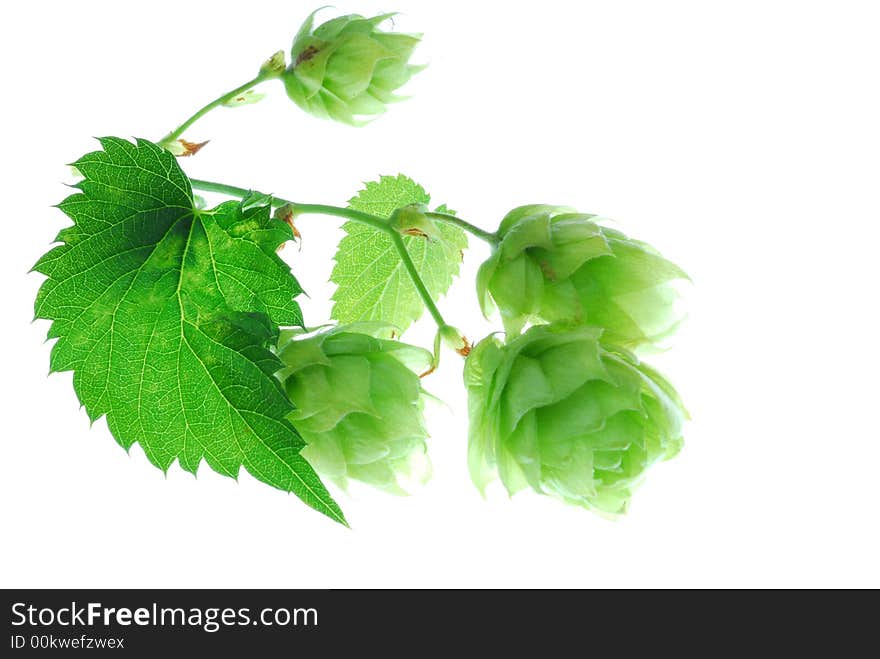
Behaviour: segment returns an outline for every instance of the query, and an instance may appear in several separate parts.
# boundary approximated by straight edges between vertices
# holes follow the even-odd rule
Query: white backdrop
[[[288,44],[312,4],[300,2],[81,2],[22,3],[0,25],[4,98],[2,180],[4,184],[2,422],[0,586],[214,587],[523,586],[880,586],[877,311],[880,123],[878,12],[872,2],[458,2],[341,2],[339,11],[402,11],[399,28],[426,32],[418,57],[431,64],[408,88],[413,97],[364,130],[351,129],[305,116],[273,85],[268,99],[254,106],[214,112],[187,135],[212,141],[200,155],[183,163],[189,175],[265,190],[306,202],[342,203],[378,174],[407,173],[470,220],[491,230],[510,207],[533,202],[566,204],[614,218],[627,233],[651,242],[692,274],[691,318],[671,351],[654,360],[677,383],[693,414],[683,455],[651,472],[626,518],[615,523],[528,493],[510,500],[497,488],[483,501],[468,481],[461,359],[446,353],[442,370],[425,384],[450,406],[431,411],[434,480],[411,498],[394,498],[362,488],[338,496],[354,530],[345,530],[243,472],[238,484],[203,467],[197,479],[174,466],[166,476],[148,464],[139,446],[126,455],[99,420],[91,429],[73,394],[70,373],[48,377],[47,322],[29,323],[40,275],[26,273],[66,220],[52,205],[66,196],[67,163],[97,146],[90,135],[159,137],[204,102],[251,77],[264,58]],[[304,249],[284,251],[311,297],[303,303],[309,324],[325,321],[336,221],[303,218]],[[494,327],[478,315],[472,277],[488,250],[474,242],[460,279],[443,306],[452,322],[477,339]],[[408,339],[429,344],[432,327],[422,322]]]

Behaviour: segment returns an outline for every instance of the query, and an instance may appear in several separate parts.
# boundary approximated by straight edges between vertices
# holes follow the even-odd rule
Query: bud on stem
[[[273,77],[279,77],[285,70],[287,65],[285,52],[282,49],[273,54],[270,58],[266,60],[260,68],[260,72]]]
[[[411,204],[395,211],[389,221],[391,227],[400,234],[425,238],[432,242],[438,240],[440,236],[439,231],[434,222],[427,217],[427,207],[422,204]]]
[[[472,347],[468,340],[457,328],[447,325],[439,329],[438,334],[446,345],[463,357],[467,357],[470,353]]]

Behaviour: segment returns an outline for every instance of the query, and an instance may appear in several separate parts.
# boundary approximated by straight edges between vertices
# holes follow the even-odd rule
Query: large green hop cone
[[[370,18],[354,15],[347,15],[330,20],[314,28],[314,12],[302,26],[293,43],[291,64],[282,75],[289,97],[304,110],[318,117],[357,125],[384,112],[387,104],[400,99],[395,92],[422,68],[408,62],[422,35],[387,32],[379,29],[379,25],[391,18],[394,14],[385,14]]]
[[[278,374],[296,410],[289,418],[307,444],[301,453],[320,474],[346,488],[349,479],[361,481],[393,493],[404,494],[406,484],[415,481],[426,482],[431,470],[425,441],[428,435],[423,416],[424,393],[418,375],[430,367],[432,356],[427,350],[374,336],[388,328],[359,323],[304,337],[293,332],[284,332],[279,345],[279,357],[285,366]]]
[[[652,464],[676,456],[682,445],[682,428],[686,413],[675,390],[663,377],[628,353],[609,350],[599,342],[601,331],[592,327],[536,326],[505,346],[491,336],[479,344],[469,356],[465,371],[470,417],[469,461],[472,478],[481,491],[497,475],[512,495],[526,487],[608,515],[624,514],[633,491]]]
[[[673,332],[682,319],[675,303],[678,297],[677,284],[688,275],[645,243],[630,239],[619,232],[599,225],[593,215],[575,213],[560,207],[535,205],[516,208],[505,217],[498,232],[500,243],[478,273],[477,286],[481,306],[487,317],[497,305],[509,336],[518,334],[527,323],[562,321],[604,328],[603,341],[630,349],[656,345]]]

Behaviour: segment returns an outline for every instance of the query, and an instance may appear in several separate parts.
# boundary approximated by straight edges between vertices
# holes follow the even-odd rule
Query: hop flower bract
[[[388,32],[378,29],[380,25],[395,14],[384,14],[371,18],[354,15],[342,16],[328,21],[314,28],[314,12],[302,26],[293,43],[291,63],[282,76],[289,97],[304,110],[318,117],[357,125],[384,112],[387,104],[400,99],[395,92],[422,68],[408,62],[422,35]]]
[[[596,328],[538,325],[504,346],[491,336],[477,346],[468,359],[465,372],[470,418],[469,461],[472,478],[481,491],[497,475],[512,495],[525,487],[612,516],[626,511],[632,492],[652,464],[676,456],[682,445],[682,428],[686,413],[673,387],[662,376],[627,353],[609,350],[599,342],[601,331]]]
[[[630,349],[654,345],[673,332],[682,319],[674,304],[678,296],[676,281],[687,279],[687,275],[646,243],[630,239],[620,232],[598,225],[596,216],[577,213],[561,207],[533,205],[515,209],[505,217],[498,232],[500,242],[490,258],[482,265],[477,278],[478,293],[483,312],[488,316],[497,305],[509,335],[518,334],[527,323],[562,321],[604,328],[603,341]]]
[[[425,441],[428,435],[423,416],[424,395],[418,374],[428,369],[432,358],[428,351],[396,341],[376,337],[386,326],[364,324],[341,327],[306,337],[287,332],[279,344],[279,356],[285,366],[278,375],[297,410],[288,417],[308,445],[301,452],[318,472],[345,488],[348,479],[358,480],[394,493],[405,494],[402,481],[426,481],[431,470]]]

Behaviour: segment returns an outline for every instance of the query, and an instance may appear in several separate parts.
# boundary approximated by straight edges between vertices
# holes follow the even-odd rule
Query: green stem
[[[269,79],[277,76],[277,74],[267,71],[261,71],[259,75],[253,79],[217,98],[201,108],[185,121],[177,128],[169,133],[160,140],[159,144],[166,145],[176,140],[191,126],[197,121],[209,112],[233,99],[237,96],[246,92],[252,88]]]
[[[407,271],[413,283],[430,314],[440,329],[444,328],[447,325],[418,272],[418,271],[408,251],[401,235],[395,231],[391,230],[388,235],[390,236]]]
[[[193,189],[208,192],[218,193],[240,198],[246,197],[251,191],[247,189],[220,183],[213,182],[195,179],[190,179]],[[278,200],[273,198],[273,206],[281,206],[288,202]]]
[[[367,225],[388,235],[395,247],[414,286],[433,319],[441,329],[446,327],[446,323],[423,281],[408,251],[401,235],[391,227],[388,220],[352,209],[319,204],[303,204],[272,196],[272,207],[290,206],[296,215],[309,214],[318,214],[339,217]],[[190,179],[193,189],[202,191],[218,193],[240,198],[246,197],[251,191],[239,187],[213,182],[194,179]]]
[[[349,209],[313,204],[300,204],[277,197],[273,197],[273,206],[277,207],[288,204],[292,205],[299,214],[320,214],[336,216],[354,220],[384,231],[388,229],[387,221],[377,217]],[[493,245],[497,244],[499,239],[496,234],[487,232],[455,216],[447,214],[431,212],[426,214],[427,217],[458,226],[479,238]],[[243,188],[204,180],[191,179],[193,188],[203,191],[219,193],[242,198],[251,192]]]
[[[361,223],[372,227],[379,231],[385,232],[393,237],[398,235],[390,226],[387,220],[365,213],[351,209],[319,204],[304,204],[277,199],[279,205],[290,204],[293,208],[296,215],[313,214],[339,217]]]
[[[497,234],[488,232],[462,219],[450,214],[435,212],[428,212],[424,214],[429,218],[457,226],[462,229],[470,233],[476,237],[490,244],[494,245],[499,242],[499,238]]]
[[[287,205],[293,208],[296,215],[312,214],[333,216],[351,220],[370,226],[380,231],[388,233],[392,231],[387,221],[375,216],[352,209],[319,204],[302,204],[272,195],[271,200],[272,207],[279,207]],[[240,198],[246,197],[251,191],[240,187],[219,183],[195,179],[190,179],[193,189],[201,191],[218,193]]]

